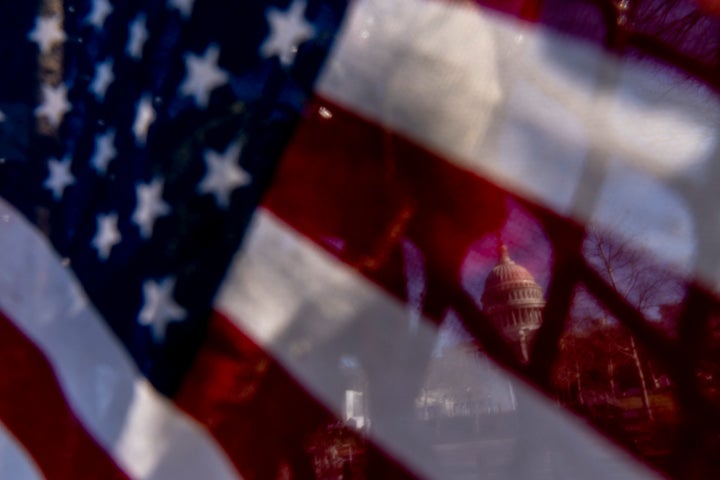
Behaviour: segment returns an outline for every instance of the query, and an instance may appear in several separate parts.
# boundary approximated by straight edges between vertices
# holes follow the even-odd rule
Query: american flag
[[[44,0],[1,6],[0,61],[7,71],[0,79],[0,360],[5,367],[0,382],[0,477],[197,479],[350,477],[501,478],[653,478],[656,474],[704,479],[716,472],[719,431],[716,343],[720,256],[715,208],[718,146],[720,22],[711,3],[682,0],[452,2],[413,0],[230,2],[217,0],[81,1]],[[512,438],[438,443],[438,433],[414,414],[432,363],[448,329],[478,345],[494,361],[517,425]],[[544,320],[524,363],[479,306],[483,275],[494,265],[498,236],[546,289]],[[579,358],[574,381],[560,374],[590,326],[573,324],[585,308],[628,334],[643,393],[603,397],[587,381],[582,392]],[[348,371],[363,371],[370,413],[359,431],[342,430],[342,443],[328,426],[343,421]],[[602,264],[603,254],[621,246],[647,274]],[[622,417],[639,398],[649,418],[642,424]],[[614,365],[611,346],[589,351],[584,354]],[[487,357],[468,354],[463,369],[482,369]],[[638,282],[653,285],[655,304],[634,289]],[[564,386],[572,393],[575,403],[562,400]],[[613,407],[619,416],[598,413]]]

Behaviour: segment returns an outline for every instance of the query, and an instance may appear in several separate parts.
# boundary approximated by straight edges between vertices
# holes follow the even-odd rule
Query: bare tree
[[[627,388],[633,370],[636,379],[632,382],[640,387],[643,410],[651,421],[655,417],[650,397],[651,389],[660,385],[657,369],[638,344],[635,337],[624,328],[622,320],[612,316],[602,304],[602,299],[597,299],[580,285],[575,292],[572,311],[571,327],[561,340],[562,359],[556,368],[555,377],[557,384],[564,387],[566,396],[574,397],[579,406],[586,407],[588,402],[594,403],[616,397],[623,387]],[[661,266],[658,261],[646,252],[636,248],[627,240],[592,229],[587,235],[583,254],[587,260],[615,291],[623,296],[659,328],[668,331],[673,329],[667,318],[661,314],[668,310],[667,306],[679,303],[683,291],[681,279]]]
[[[659,261],[648,252],[639,249],[628,240],[618,235],[612,235],[592,228],[588,233],[584,247],[584,255],[587,260],[608,283],[648,318],[658,318],[658,310],[661,306],[679,302],[682,295],[682,280],[661,265]]]

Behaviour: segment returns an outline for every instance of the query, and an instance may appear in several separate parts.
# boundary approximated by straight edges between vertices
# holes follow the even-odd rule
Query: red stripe
[[[544,2],[540,0],[477,0],[482,6],[508,14],[527,21],[537,21],[542,10],[543,4]]]
[[[715,89],[720,89],[720,58],[717,54],[720,44],[720,2],[712,0],[633,0],[627,2],[628,10],[623,13],[625,20],[621,22],[620,1],[609,0],[474,0],[480,5],[525,20],[538,23],[557,31],[578,37],[621,55],[650,58],[691,75]]]
[[[696,0],[701,9],[711,15],[720,16],[720,0]]]
[[[245,480],[277,478],[280,465],[285,465],[291,469],[293,478],[314,478],[312,459],[317,450],[331,447],[316,439],[336,419],[308,393],[261,348],[241,332],[219,312],[211,317],[205,341],[174,400],[178,406],[206,427],[223,447]],[[413,478],[404,469],[379,450],[369,446],[372,453],[371,478]]]
[[[0,377],[0,419],[31,455],[37,465],[48,480],[110,479],[124,479],[128,478],[78,421],[64,397],[50,364],[41,351],[0,311],[0,363],[3,367]]]
[[[685,346],[679,345],[654,322],[647,321],[629,299],[623,297],[585,263],[583,256],[583,227],[510,193],[472,172],[464,170],[371,122],[361,119],[326,100],[317,100],[299,129],[283,160],[264,205],[285,222],[403,302],[408,302],[402,255],[402,241],[412,241],[425,256],[427,281],[423,313],[429,318],[439,322],[448,308],[455,309],[466,327],[496,359],[522,372],[500,337],[489,325],[461,281],[461,273],[467,253],[477,248],[476,240],[491,238],[501,230],[512,214],[523,210],[525,223],[515,230],[503,229],[504,241],[511,245],[529,245],[527,265],[533,261],[532,254],[552,256],[551,283],[543,328],[537,338],[529,373],[548,395],[554,395],[550,376],[558,354],[559,336],[563,331],[575,288],[584,281],[596,298],[627,325],[647,348],[647,355],[659,364],[663,364],[677,386],[684,385],[682,377],[693,376],[691,372],[678,370],[678,362],[672,352],[680,353]],[[681,392],[694,400],[676,414],[689,422],[709,425],[708,418],[718,419],[718,415],[707,415],[708,410],[695,391]],[[624,419],[618,418],[614,424],[601,427],[613,433],[616,441],[627,446]],[[653,266],[660,280],[666,274],[672,280],[675,273],[662,270],[654,259],[638,255],[639,268]],[[673,445],[674,427],[662,432],[663,442]],[[479,257],[495,262],[495,252],[479,251]],[[489,269],[486,263],[477,267],[481,274]],[[707,301],[717,306],[717,299],[705,295]],[[698,412],[703,412],[705,422],[699,421]],[[665,462],[663,469],[676,468]],[[494,247],[495,242],[489,241],[484,244]],[[673,278],[681,286],[683,279]],[[680,457],[669,461],[684,462]]]
[[[563,219],[562,227],[544,231],[543,224],[556,221],[556,217],[543,209],[509,193],[483,178],[448,162],[391,132],[360,118],[323,99],[315,104],[288,149],[264,205],[300,232],[325,248],[403,302],[407,302],[406,281],[403,272],[401,240],[410,240],[424,253],[427,275],[425,315],[439,322],[448,308],[454,308],[466,321],[465,327],[478,338],[486,338],[485,347],[506,364],[520,368],[502,345],[503,341],[483,319],[476,303],[479,298],[470,298],[460,283],[464,260],[480,239],[491,239],[485,244],[491,249],[479,253],[486,261],[495,262],[495,239],[513,210],[524,210],[529,223],[524,229],[504,233],[504,241],[516,245],[530,245],[525,263],[544,262],[552,252],[533,251],[532,245],[547,244],[551,234],[555,245],[574,242],[581,230],[571,222]],[[318,113],[321,105],[333,114],[330,121]],[[343,250],[334,250],[332,238],[343,239]]]

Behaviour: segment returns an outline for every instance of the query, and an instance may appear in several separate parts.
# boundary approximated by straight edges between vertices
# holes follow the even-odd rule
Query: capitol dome
[[[523,359],[527,362],[528,356],[528,345],[542,322],[542,310],[545,305],[542,288],[536,282],[528,270],[517,264],[510,258],[507,247],[503,245],[500,251],[500,258],[498,264],[492,269],[487,278],[482,296],[483,311],[508,339],[516,344]]]

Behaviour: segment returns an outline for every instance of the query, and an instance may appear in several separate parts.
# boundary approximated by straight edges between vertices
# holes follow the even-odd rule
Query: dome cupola
[[[538,284],[528,270],[512,260],[505,245],[501,245],[499,252],[499,262],[490,272],[486,280],[481,300],[484,312],[506,337],[517,345],[524,361],[528,361],[528,346],[535,332],[540,326],[542,322],[542,310],[545,305],[542,288]]]

